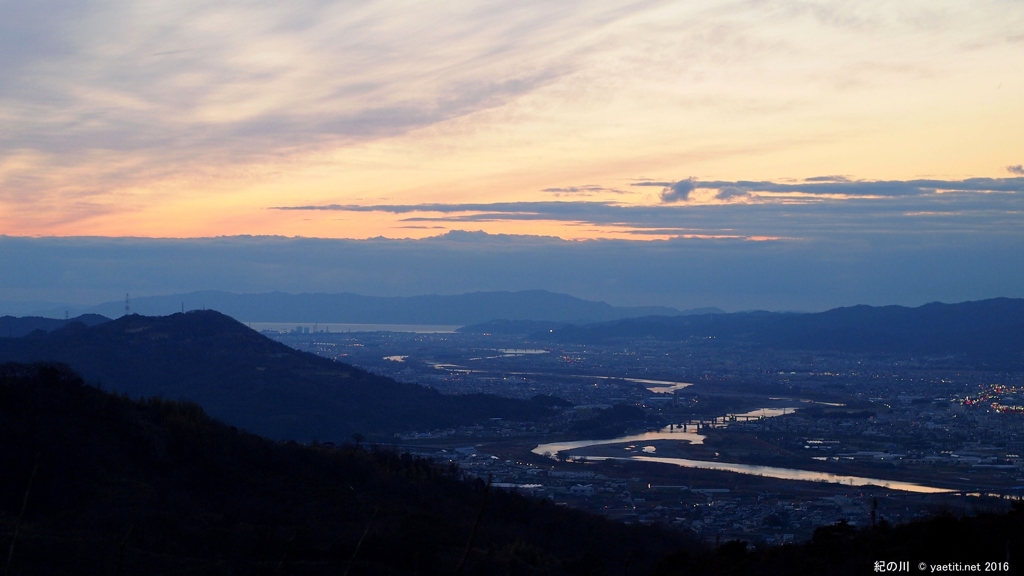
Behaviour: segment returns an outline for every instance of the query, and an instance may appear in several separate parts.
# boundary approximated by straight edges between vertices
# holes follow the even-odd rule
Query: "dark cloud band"
[[[925,195],[940,192],[1024,192],[1024,178],[976,178],[961,180],[937,180],[925,179],[901,181],[853,181],[841,176],[810,177],[801,183],[779,183],[768,181],[699,181],[693,177],[673,182],[641,182],[630,186],[656,186],[662,188],[661,200],[667,203],[686,201],[694,189],[717,190],[716,196],[723,199],[739,197],[753,192],[770,193],[793,193],[813,195],[876,196],[888,197]],[[1024,174],[1022,166],[1008,166],[1008,170],[1013,173]]]
[[[458,203],[278,206],[271,209],[286,211],[336,211],[360,213],[379,212],[399,215],[403,223],[464,225],[469,223],[543,221],[613,227],[621,231],[686,230],[688,234],[755,236],[816,239],[859,234],[891,236],[914,234],[1005,234],[1021,236],[1020,214],[1024,212],[1024,178],[954,180],[950,181],[926,180],[887,182],[845,182],[833,180],[788,184],[748,182],[676,182],[661,193],[668,201],[653,205],[633,205],[615,202],[589,200],[479,203]],[[798,192],[808,197],[794,198],[751,198],[744,203],[698,204],[670,200],[696,189],[715,186],[721,198],[749,195],[751,191]]]

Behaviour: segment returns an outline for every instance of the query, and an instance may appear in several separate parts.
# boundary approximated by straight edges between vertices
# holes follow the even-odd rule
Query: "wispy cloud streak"
[[[1024,26],[1024,5],[1010,0],[861,2],[607,0],[597,3],[493,0],[409,4],[400,0],[297,0],[293,2],[174,0],[79,2],[12,0],[0,3],[0,228],[22,234],[132,234],[311,233],[304,223],[265,219],[262,205],[356,203],[359,198],[391,198],[396,204],[456,198],[478,201],[535,199],[636,200],[670,205],[768,203],[772,193],[825,201],[828,195],[896,198],[960,191],[1017,192],[1013,179],[936,180],[861,181],[865,174],[907,179],[915,174],[989,175],[988,169],[1023,177],[1018,150],[1000,144],[1005,125],[1019,124],[1022,84],[1002,79],[1019,59],[1019,32]],[[389,233],[391,221],[371,231],[367,222],[338,234]],[[780,173],[816,176],[801,182],[762,181]],[[167,218],[168,212],[199,215],[198,222]],[[931,129],[934,118],[945,118],[941,136]],[[848,168],[828,159],[859,158]],[[986,107],[1002,114],[960,114]]]
[[[619,0],[598,5],[562,5],[533,0],[522,2],[451,2],[417,10],[391,0],[374,0],[356,3],[307,0],[284,4],[260,1],[213,4],[196,0],[142,3],[115,0],[101,4],[42,2],[0,2],[0,154],[29,150],[43,167],[67,169],[87,152],[128,156],[132,169],[104,170],[102,160],[92,160],[101,188],[162,180],[170,173],[193,173],[238,164],[257,163],[309,151],[391,137],[505,104],[576,71],[596,40],[591,36],[605,26],[658,5],[661,0]],[[34,188],[25,180],[15,182],[26,197]]]
[[[924,233],[1021,233],[1019,222],[1024,210],[1024,178],[991,179],[979,178],[958,181],[932,180],[870,182],[818,181],[792,184],[765,182],[709,182],[683,181],[697,189],[711,187],[727,193],[730,189],[775,194],[802,194],[795,200],[788,196],[771,196],[747,202],[702,204],[668,201],[662,204],[640,205],[601,201],[545,201],[519,202],[277,206],[271,210],[292,211],[382,212],[401,216],[403,222],[467,223],[549,221],[619,227],[625,230],[678,230],[693,234],[817,238],[839,235],[892,235]],[[674,183],[654,182],[656,186],[670,187]]]

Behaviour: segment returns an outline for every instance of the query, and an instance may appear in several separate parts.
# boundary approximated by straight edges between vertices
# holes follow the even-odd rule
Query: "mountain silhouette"
[[[110,318],[96,314],[84,314],[67,320],[34,316],[21,317],[5,316],[0,317],[0,337],[20,337],[25,336],[36,330],[48,332],[61,328],[73,322],[81,323],[88,326],[92,326],[110,321]]]
[[[536,575],[627,574],[665,576],[864,574],[881,559],[913,559],[931,564],[999,562],[996,572],[1007,573],[1012,562],[1024,555],[1024,505],[1015,501],[1008,513],[958,517],[948,514],[893,527],[883,520],[859,529],[845,522],[817,528],[809,543],[752,549],[735,539],[710,550],[688,532],[662,526],[628,525],[486,485],[481,479],[467,479],[458,468],[380,448],[270,441],[211,419],[194,403],[159,399],[135,400],[88,386],[65,365],[0,364],[0,521],[5,527],[6,571],[12,574],[253,574]]]
[[[213,309],[245,322],[310,322],[333,323],[468,325],[497,319],[569,322],[593,322],[649,315],[670,315],[690,313],[663,306],[622,307],[542,290],[479,292],[454,295],[424,295],[405,297],[368,296],[348,293],[327,294],[323,293],[292,294],[281,292],[254,294],[238,294],[220,291],[207,291],[161,296],[136,297],[131,300],[132,310],[145,315],[166,315],[186,309]],[[124,301],[112,301],[83,310],[115,317],[124,310]],[[51,314],[64,315],[62,309],[46,311]],[[718,309],[701,309],[695,312],[714,312]]]
[[[24,338],[0,338],[0,361],[59,362],[71,366],[90,382],[114,391],[140,396],[197,401],[210,414],[231,424],[276,439],[339,441],[354,433],[387,438],[400,431],[445,428],[496,418],[531,421],[551,415],[550,397],[527,401],[482,394],[450,396],[416,384],[400,383],[349,365],[289,348],[216,311],[197,311],[163,317],[131,315],[91,327],[76,322],[49,333],[36,332]]]
[[[500,489],[464,477],[458,467],[372,447],[274,442],[213,420],[195,403],[155,399],[133,400],[88,386],[65,366],[0,364],[0,509],[7,574],[123,574],[291,574],[298,575],[393,574],[397,575],[592,574],[649,573],[659,558],[681,547],[700,550],[693,537],[666,528],[629,526]]]
[[[583,325],[564,326],[536,332],[534,337],[544,340],[589,343],[648,338],[672,341],[690,340],[711,345],[741,345],[781,349],[879,354],[884,353],[935,356],[958,356],[973,364],[999,368],[1024,367],[1024,299],[997,298],[986,300],[951,304],[933,303],[914,308],[895,306],[874,307],[863,305],[834,309],[819,313],[794,313],[748,312],[725,314],[682,316],[654,316]]]

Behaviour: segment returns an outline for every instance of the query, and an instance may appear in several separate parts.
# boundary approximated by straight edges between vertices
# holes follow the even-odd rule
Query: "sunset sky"
[[[795,0],[542,2],[246,1],[17,0],[0,3],[0,266],[0,300],[23,302],[92,302],[185,289],[341,291],[387,294],[545,288],[620,304],[816,309],[853,303],[908,304],[1024,294],[1024,2],[1014,0],[799,1]],[[300,237],[325,239],[334,245],[283,241]]]
[[[874,226],[878,217],[931,231],[948,229],[950,217],[965,218],[964,226],[1013,226],[1020,223],[1024,144],[1024,4],[1018,1],[943,1],[491,2],[225,2],[108,0],[100,2],[17,1],[0,4],[0,230],[8,235],[192,237],[245,234],[345,238],[422,238],[455,229],[579,238],[741,238],[778,241],[805,237],[824,226]]]

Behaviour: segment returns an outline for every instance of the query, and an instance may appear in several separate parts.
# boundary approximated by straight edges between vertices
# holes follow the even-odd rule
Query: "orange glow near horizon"
[[[484,12],[468,1],[422,9],[376,0],[361,7],[327,4],[297,19],[294,7],[212,6],[191,0],[165,5],[159,19],[123,0],[113,0],[105,17],[81,21],[70,36],[59,21],[42,20],[39,45],[25,45],[26,64],[4,72],[12,89],[0,96],[0,234],[19,236],[207,237],[233,235],[272,235],[335,238],[426,238],[454,230],[585,239],[662,240],[672,238],[783,239],[755,227],[733,230],[590,220],[573,213],[547,219],[443,220],[428,208],[408,213],[272,210],[280,206],[468,204],[581,201],[672,209],[759,204],[886,202],[882,195],[694,189],[679,203],[662,203],[663,187],[634,185],[643,181],[745,181],[796,182],[829,175],[855,180],[1008,178],[1024,158],[1024,76],[1019,75],[1024,6],[911,0],[895,7],[882,3],[815,7],[765,4],[630,2],[566,5],[535,2],[496,4]],[[49,37],[68,38],[66,50],[44,45]]]

